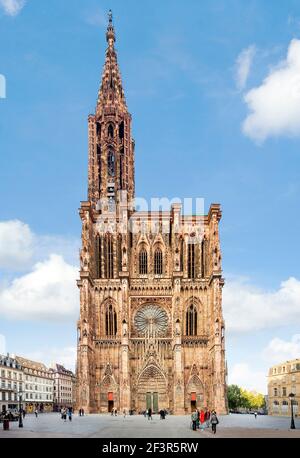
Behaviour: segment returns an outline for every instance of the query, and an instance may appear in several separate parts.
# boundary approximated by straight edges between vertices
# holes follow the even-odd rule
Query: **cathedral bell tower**
[[[92,204],[93,208],[101,212],[118,205],[120,197],[120,191],[127,191],[123,195],[127,196],[127,202],[131,202],[134,197],[134,142],[131,136],[131,116],[128,111],[118,64],[115,46],[116,37],[110,10],[106,38],[108,45],[102,79],[99,91],[95,115],[89,115],[89,160],[88,183],[88,199]]]

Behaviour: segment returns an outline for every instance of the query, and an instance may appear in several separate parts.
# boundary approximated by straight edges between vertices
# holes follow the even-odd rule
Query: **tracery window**
[[[102,237],[99,236],[99,234],[96,238],[95,256],[96,262],[96,278],[102,278]]]
[[[124,138],[124,121],[122,121],[119,126],[119,138],[122,139]]]
[[[113,245],[113,239],[112,234],[107,234],[105,238],[104,248],[105,248],[104,252],[105,272],[105,277],[110,279],[114,277],[114,266]]]
[[[108,129],[108,137],[113,138],[114,136],[114,128],[112,124],[109,124]]]
[[[142,248],[139,254],[139,272],[141,275],[145,275],[148,274],[148,257],[146,249]]]
[[[161,307],[155,304],[149,304],[140,308],[137,312],[134,320],[135,326],[139,334],[142,334],[152,336],[156,335],[159,336],[165,335],[167,330],[168,322],[168,317],[166,311]]]
[[[113,151],[111,149],[108,153],[108,158],[107,162],[108,174],[110,177],[114,177],[115,175],[115,156]]]
[[[201,277],[204,278],[207,274],[206,262],[207,248],[207,243],[206,239],[203,239],[201,245]]]
[[[188,246],[188,278],[193,279],[195,278],[195,244],[193,243],[189,243]]]
[[[197,310],[195,306],[193,305],[192,305],[187,309],[186,316],[186,335],[189,336],[196,336],[197,334]]]
[[[180,271],[183,272],[184,270],[184,241],[185,240],[181,239],[180,244]]]
[[[106,311],[105,320],[105,328],[106,336],[115,336],[117,333],[117,315],[115,310],[111,304],[107,307]]]
[[[162,275],[163,271],[163,257],[162,252],[160,248],[157,248],[154,255],[154,274],[157,275]]]

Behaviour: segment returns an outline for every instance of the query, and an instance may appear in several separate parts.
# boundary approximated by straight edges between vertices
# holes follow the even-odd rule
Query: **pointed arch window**
[[[189,243],[188,246],[188,278],[193,279],[195,278],[195,244],[193,243]]]
[[[190,305],[186,312],[186,335],[189,336],[196,336],[197,334],[197,328],[198,316],[196,307],[194,305]]]
[[[111,304],[107,306],[105,317],[105,330],[106,336],[115,336],[117,333],[117,315],[115,310],[113,306]]]
[[[154,256],[154,274],[157,275],[162,275],[163,271],[163,258],[162,251],[159,247],[158,249],[156,249]]]
[[[123,236],[119,235],[118,244],[118,267],[120,273],[122,270],[122,237]]]
[[[105,238],[104,249],[104,253],[105,273],[105,278],[109,278],[110,279],[114,278],[114,266],[113,245],[113,239],[112,234],[107,234]]]
[[[201,245],[201,275],[203,279],[206,275],[206,241],[207,240],[203,239]]]
[[[145,275],[148,274],[148,255],[146,249],[142,248],[139,254],[139,272],[141,275]]]
[[[96,238],[95,256],[96,262],[96,278],[102,278],[102,237],[99,236],[99,234]]]
[[[114,177],[115,175],[115,156],[113,151],[111,149],[108,153],[107,165],[108,169],[108,176],[110,177]]]
[[[180,271],[183,272],[184,270],[184,241],[185,240],[181,239],[180,244]]]
[[[120,151],[120,189],[123,189],[124,183],[124,178],[125,174],[124,173],[125,163],[124,152],[124,148],[122,147]]]
[[[122,121],[119,126],[119,138],[122,140],[124,137],[124,121]]]
[[[109,124],[108,129],[108,137],[110,138],[114,138],[114,128],[113,124]]]

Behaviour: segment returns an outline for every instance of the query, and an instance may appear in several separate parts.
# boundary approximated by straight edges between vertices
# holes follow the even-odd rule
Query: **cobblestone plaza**
[[[43,414],[36,418],[32,415],[26,416],[23,429],[18,428],[18,423],[10,423],[10,430],[5,432],[1,426],[0,433],[0,438],[80,438],[193,438],[197,439],[208,438],[238,437],[249,438],[261,437],[272,438],[280,437],[293,438],[300,438],[300,420],[296,419],[296,431],[289,430],[290,422],[289,418],[258,416],[256,420],[253,415],[232,415],[219,417],[220,422],[216,436],[212,436],[210,429],[195,432],[190,429],[190,416],[167,416],[166,420],[160,420],[159,415],[154,415],[152,421],[141,415],[129,416],[125,418],[121,415],[117,416],[105,415],[89,415],[82,417],[75,415],[71,423],[61,420],[60,415],[56,414]]]

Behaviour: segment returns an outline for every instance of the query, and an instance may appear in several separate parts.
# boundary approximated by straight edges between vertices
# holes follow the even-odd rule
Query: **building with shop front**
[[[40,412],[53,412],[53,401],[54,381],[51,374],[48,369],[44,364],[26,359],[22,357],[16,356],[17,363],[22,366],[24,385],[24,393],[23,397],[25,410],[30,414],[36,410]]]
[[[53,407],[55,411],[60,411],[61,408],[66,407],[74,407],[75,387],[75,376],[73,372],[64,368],[65,367],[59,364],[54,364],[49,370],[50,373],[54,382],[53,391]]]
[[[293,406],[294,414],[298,416],[300,400],[300,359],[297,359],[289,361],[273,366],[269,369],[268,380],[268,415],[291,416],[291,401],[288,396],[292,393],[294,395],[293,400]]]
[[[23,380],[24,375],[22,371],[22,367],[20,363],[16,360],[14,356],[9,354],[5,355],[0,355],[0,413],[3,412],[14,410],[19,408],[19,397],[22,392],[24,387]]]

